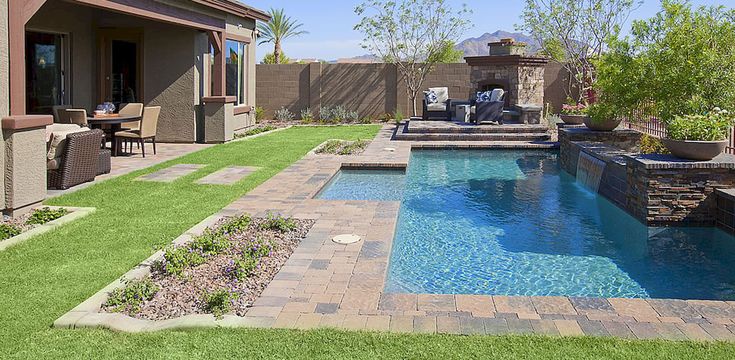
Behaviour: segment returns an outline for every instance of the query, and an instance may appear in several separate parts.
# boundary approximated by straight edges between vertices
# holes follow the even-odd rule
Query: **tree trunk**
[[[412,93],[411,95],[410,93],[410,97],[412,108],[412,116],[415,117],[417,116],[417,110],[416,101],[417,97],[416,93]]]
[[[281,62],[281,53],[282,51],[280,41],[275,41],[274,50],[274,63],[276,64],[280,64]]]

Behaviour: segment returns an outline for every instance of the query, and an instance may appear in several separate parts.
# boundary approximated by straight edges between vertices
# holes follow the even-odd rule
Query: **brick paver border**
[[[258,217],[272,210],[292,217],[317,220],[310,232],[244,317],[227,315],[219,320],[210,315],[192,315],[165,321],[151,321],[135,319],[119,314],[100,313],[99,309],[111,290],[122,285],[120,281],[114,282],[57,320],[54,325],[58,327],[101,327],[122,331],[151,331],[197,327],[268,327],[308,329],[321,327],[381,331],[462,334],[537,334],[559,336],[608,336],[643,339],[649,338],[735,341],[735,302],[683,300],[462,295],[385,293],[383,290],[400,203],[394,202],[320,200],[313,198],[340,168],[360,166],[404,167],[408,164],[411,148],[506,148],[510,147],[549,148],[551,144],[517,143],[433,143],[391,142],[393,127],[385,127],[362,155],[350,157],[309,155],[190,230],[174,242],[185,241],[222,217],[245,212]],[[125,278],[144,277],[160,251],[128,273]],[[346,233],[360,235],[363,240],[355,244],[341,245],[331,242],[333,236]]]

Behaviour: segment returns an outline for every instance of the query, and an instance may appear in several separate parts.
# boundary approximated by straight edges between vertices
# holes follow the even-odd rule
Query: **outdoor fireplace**
[[[525,55],[525,44],[516,42],[512,39],[503,39],[498,42],[489,43],[489,56],[465,57],[466,62],[471,68],[470,76],[472,96],[478,91],[489,91],[500,87],[506,92],[505,99],[508,108],[518,105],[532,105],[543,106],[544,98],[544,68],[549,60],[545,58]]]

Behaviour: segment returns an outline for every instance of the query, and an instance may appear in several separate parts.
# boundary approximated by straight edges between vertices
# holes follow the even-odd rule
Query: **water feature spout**
[[[601,180],[606,164],[605,162],[594,157],[584,152],[580,152],[580,153],[577,165],[576,180],[585,187],[595,192],[598,191]]]

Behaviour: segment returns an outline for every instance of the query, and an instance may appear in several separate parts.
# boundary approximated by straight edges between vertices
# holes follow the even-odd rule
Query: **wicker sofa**
[[[110,151],[99,148],[105,133],[102,130],[96,129],[70,133],[66,135],[65,143],[60,151],[62,156],[53,159],[49,159],[47,163],[47,186],[51,189],[58,189],[63,190],[87,182],[93,181],[97,175],[110,172]]]

